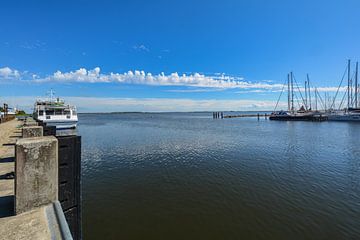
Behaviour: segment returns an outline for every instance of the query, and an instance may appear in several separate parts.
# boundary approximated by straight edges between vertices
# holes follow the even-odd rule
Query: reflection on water
[[[332,122],[275,122],[250,118],[214,120],[209,113],[171,113],[165,114],[80,114],[78,130],[82,136],[83,185],[83,215],[84,239],[357,239],[360,234],[360,150],[359,146],[360,124]]]

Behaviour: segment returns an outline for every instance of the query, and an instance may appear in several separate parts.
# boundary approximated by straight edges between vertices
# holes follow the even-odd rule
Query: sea
[[[360,123],[340,122],[299,122],[271,121],[263,117],[259,119],[255,117],[223,119],[212,119],[212,112],[196,112],[192,113],[147,113],[79,114],[78,134],[82,136],[82,213],[83,239],[172,239],[176,240],[197,239],[360,239]],[[225,116],[240,114],[224,112]]]

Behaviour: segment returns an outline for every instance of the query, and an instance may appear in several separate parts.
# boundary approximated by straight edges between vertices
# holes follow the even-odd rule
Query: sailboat
[[[293,73],[291,72],[288,76],[287,80],[288,94],[288,110],[286,111],[280,110],[282,111],[274,111],[269,117],[270,120],[294,121],[308,121],[313,120],[315,112],[312,111],[310,106],[309,109],[307,105],[307,97],[305,102],[303,98],[303,101],[304,105],[303,105],[298,109],[300,110],[295,110],[294,105],[294,82]],[[309,79],[307,75],[308,81],[305,82],[305,89],[306,97],[309,93],[309,98],[310,96],[310,88]],[[278,102],[279,102],[281,96],[283,91],[282,91],[279,97]],[[311,105],[311,99],[310,101],[310,105]]]
[[[353,82],[350,75],[350,60],[348,60],[348,64],[347,69],[348,79],[347,90],[345,94],[347,94],[347,106],[344,110],[333,111],[328,114],[328,120],[331,121],[360,121],[360,108],[358,98],[359,93],[358,78],[358,62],[356,63],[355,76],[355,82],[353,86]],[[354,87],[354,91],[353,93],[353,88]]]

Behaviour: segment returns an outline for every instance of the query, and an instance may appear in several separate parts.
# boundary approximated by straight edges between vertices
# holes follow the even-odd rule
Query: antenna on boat
[[[55,92],[54,92],[52,88],[51,88],[49,92],[48,90],[48,94],[50,98],[51,103],[52,102],[54,97]]]

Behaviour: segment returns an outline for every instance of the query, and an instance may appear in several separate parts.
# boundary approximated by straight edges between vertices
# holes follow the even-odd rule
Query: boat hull
[[[329,121],[347,121],[360,122],[360,114],[353,114],[355,115],[349,114],[350,115],[343,114],[345,115],[329,115],[328,118]]]
[[[281,115],[277,116],[276,115],[274,116],[270,116],[269,118],[270,120],[287,121],[311,121],[315,118],[311,115],[307,116],[299,116],[283,115],[285,116]]]
[[[77,121],[65,121],[67,122],[61,121],[42,121],[48,126],[55,126],[57,130],[58,129],[71,129],[76,128],[77,124]]]

